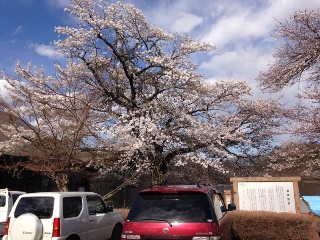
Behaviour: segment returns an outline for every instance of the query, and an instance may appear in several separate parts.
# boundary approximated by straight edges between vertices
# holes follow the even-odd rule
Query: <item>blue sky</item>
[[[281,42],[271,37],[276,24],[276,19],[280,21],[287,18],[296,10],[316,10],[320,8],[320,0],[124,0],[120,2],[133,4],[144,13],[148,22],[168,31],[186,32],[200,41],[209,41],[218,47],[218,51],[206,56],[198,56],[193,60],[200,65],[199,71],[204,74],[206,79],[215,80],[223,80],[234,79],[247,81],[252,87],[256,96],[260,97],[261,93],[257,90],[255,80],[259,72],[267,69],[267,64],[272,61],[272,54]],[[58,57],[54,53],[52,42],[59,38],[54,31],[54,26],[72,26],[75,22],[62,10],[69,5],[69,0],[0,0],[0,70],[10,74],[14,72],[14,60],[19,60],[25,65],[31,60],[33,64],[39,67],[43,66],[49,72],[53,70],[54,56]],[[3,80],[0,79],[0,93],[4,95]],[[293,90],[288,89],[286,94],[290,95]],[[116,1],[107,1],[111,3]]]

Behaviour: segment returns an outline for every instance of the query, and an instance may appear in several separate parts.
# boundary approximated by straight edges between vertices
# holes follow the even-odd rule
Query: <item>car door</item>
[[[5,227],[7,217],[8,213],[8,195],[4,194],[0,194],[0,236],[3,235]]]
[[[92,240],[100,240],[107,239],[108,235],[112,230],[112,226],[110,214],[108,214],[107,208],[104,202],[100,196],[96,195],[88,195],[86,197],[89,215],[89,219],[87,231],[87,239]]]
[[[219,226],[220,236],[221,240],[227,240],[231,239],[231,221],[228,216],[227,211],[222,195],[217,193],[214,193],[213,196],[213,204],[215,213],[217,218],[219,222]]]

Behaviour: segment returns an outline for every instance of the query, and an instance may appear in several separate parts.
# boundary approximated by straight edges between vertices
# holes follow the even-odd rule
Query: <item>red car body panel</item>
[[[194,185],[172,185],[168,186],[159,186],[142,190],[140,193],[148,192],[152,192],[169,193],[175,193],[187,191],[188,192],[198,192],[207,193],[211,187],[209,186],[204,186],[200,188],[199,188]]]
[[[125,225],[124,231],[123,233],[127,234],[136,235],[140,235],[141,239],[191,239],[195,236],[207,236],[218,235],[219,231],[219,227],[217,223],[172,223],[172,227],[168,223],[140,222],[126,222]]]

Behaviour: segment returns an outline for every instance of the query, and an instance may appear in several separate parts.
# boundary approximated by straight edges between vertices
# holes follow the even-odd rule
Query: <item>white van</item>
[[[0,189],[0,237],[2,237],[4,233],[7,217],[8,217],[11,209],[14,203],[20,195],[25,194],[25,192],[17,191],[10,191],[6,188],[7,189]]]

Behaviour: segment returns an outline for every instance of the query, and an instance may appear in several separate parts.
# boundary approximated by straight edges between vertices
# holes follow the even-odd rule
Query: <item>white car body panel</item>
[[[8,217],[14,202],[17,198],[17,196],[21,196],[19,195],[25,194],[25,192],[19,191],[10,191],[10,190],[6,188],[7,189],[0,189],[0,236],[2,236],[4,232],[7,218]]]
[[[123,226],[124,220],[121,212],[114,211],[110,212],[106,211],[108,206],[104,202],[99,194],[88,192],[41,192],[39,193],[32,193],[19,197],[14,205],[10,214],[9,234],[4,236],[2,240],[23,240],[16,238],[12,238],[12,231],[19,231],[12,228],[13,221],[20,218],[18,209],[23,205],[23,201],[19,206],[19,201],[23,198],[24,201],[28,202],[28,197],[30,202],[34,199],[50,199],[49,204],[44,204],[40,206],[49,206],[52,202],[53,197],[53,209],[49,207],[48,208],[52,214],[46,219],[38,216],[42,224],[43,230],[40,240],[61,240],[66,238],[71,235],[77,235],[82,240],[102,240],[109,239],[115,226],[121,224],[121,228]],[[77,199],[77,204],[80,206],[77,208],[77,216],[63,217],[64,211],[68,212],[68,207],[63,207],[63,198],[68,199]],[[60,218],[60,237],[52,237],[54,218]],[[96,206],[91,208],[97,209],[93,212],[89,213],[89,204]],[[82,206],[79,202],[80,196],[82,200]],[[93,202],[87,199],[93,198]],[[73,208],[74,204],[70,207],[68,204],[69,208]],[[15,212],[18,217],[15,217]],[[27,206],[25,209],[29,209]],[[36,215],[38,213],[32,213]]]

